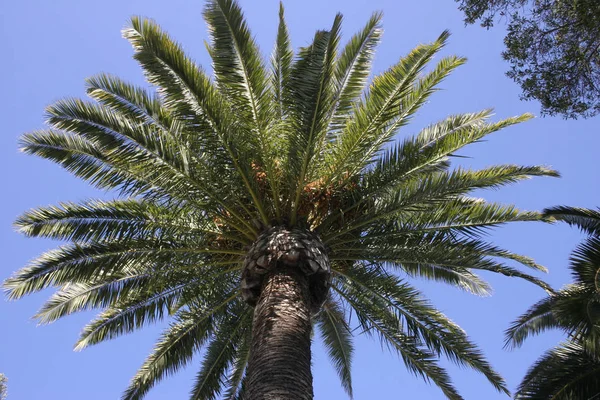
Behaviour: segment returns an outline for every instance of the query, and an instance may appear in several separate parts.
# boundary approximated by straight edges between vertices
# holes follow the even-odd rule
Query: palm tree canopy
[[[600,304],[600,212],[597,210],[560,206],[544,210],[544,214],[548,218],[565,222],[580,229],[590,235],[572,252],[570,267],[574,281],[559,291],[534,304],[529,310],[518,318],[506,332],[506,345],[511,346],[519,346],[530,336],[551,329],[560,329],[568,335],[569,340],[544,354],[528,371],[517,392],[517,399],[586,399],[597,396],[600,391]]]
[[[450,116],[423,129],[415,136],[391,142],[446,77],[466,60],[451,55],[426,68],[449,39],[446,31],[433,43],[421,45],[369,82],[371,61],[381,35],[381,14],[375,12],[362,30],[341,47],[341,15],[336,16],[329,30],[317,31],[311,44],[293,53],[282,8],[275,47],[268,64],[263,58],[235,0],[209,0],[204,12],[211,38],[208,49],[213,61],[213,79],[151,20],[135,17],[123,33],[153,90],[136,87],[105,73],[86,80],[91,101],[66,98],[46,108],[49,129],[28,133],[21,138],[21,150],[55,162],[82,179],[118,195],[113,201],[91,200],[32,209],[18,219],[15,226],[26,236],[51,238],[70,242],[39,257],[4,283],[10,300],[54,286],[58,290],[35,316],[46,324],[81,310],[100,309],[100,315],[83,329],[76,350],[129,333],[165,317],[173,320],[126,390],[123,399],[141,399],[157,382],[185,366],[202,347],[206,351],[191,393],[193,399],[236,398],[242,385],[247,360],[253,309],[241,299],[240,276],[248,249],[273,226],[306,231],[319,237],[331,262],[331,290],[314,319],[346,391],[352,393],[350,369],[353,349],[349,318],[354,313],[362,331],[375,336],[401,357],[409,370],[437,384],[448,398],[461,399],[438,360],[440,355],[481,372],[497,390],[507,392],[505,383],[463,331],[430,304],[405,278],[416,277],[441,281],[479,295],[489,294],[489,285],[475,273],[480,270],[525,279],[551,292],[545,283],[505,263],[514,261],[534,270],[545,270],[532,260],[494,246],[483,238],[488,229],[508,222],[541,220],[541,214],[468,196],[473,190],[502,187],[534,176],[557,176],[557,172],[542,166],[499,165],[477,170],[450,166],[450,159],[465,146],[502,129],[532,118],[528,114],[490,123],[491,110]]]

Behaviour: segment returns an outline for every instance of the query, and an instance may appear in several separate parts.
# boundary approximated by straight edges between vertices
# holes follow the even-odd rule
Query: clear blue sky
[[[143,83],[141,72],[131,57],[133,51],[119,33],[131,14],[153,17],[182,44],[189,54],[206,68],[210,67],[204,45],[208,33],[201,15],[203,1],[115,0],[89,1],[67,0],[4,0],[0,9],[0,62],[2,133],[0,140],[3,196],[0,220],[0,240],[3,256],[0,271],[1,281],[38,254],[57,245],[51,241],[26,239],[14,233],[10,223],[24,210],[61,201],[108,196],[75,179],[54,164],[18,153],[17,140],[19,134],[43,127],[43,108],[53,101],[66,96],[84,96],[84,78],[99,72],[109,72],[135,83]],[[454,33],[445,52],[468,56],[469,62],[446,81],[410,126],[403,128],[400,136],[416,133],[424,125],[451,114],[495,107],[497,119],[528,111],[539,113],[538,104],[519,101],[519,88],[502,74],[508,68],[501,58],[503,27],[487,31],[476,26],[465,28],[454,0],[380,0],[360,1],[288,0],[285,4],[294,47],[306,45],[316,29],[329,27],[336,10],[345,14],[345,39],[361,27],[373,10],[384,10],[384,38],[376,57],[375,71],[383,71],[417,43],[434,40],[444,28]],[[0,369],[9,379],[9,400],[61,399],[117,399],[151,347],[162,326],[153,327],[78,353],[71,351],[82,325],[92,317],[91,313],[77,315],[42,328],[30,319],[50,291],[15,302],[0,301]],[[520,208],[536,210],[558,204],[592,207],[600,205],[597,151],[600,141],[597,119],[567,122],[559,118],[540,118],[499,133],[483,143],[467,148],[465,164],[480,167],[496,163],[545,164],[561,171],[563,179],[537,179],[481,195],[489,199],[516,203]],[[491,298],[474,297],[439,284],[419,283],[436,305],[467,330],[514,389],[529,364],[546,349],[560,341],[560,334],[550,334],[530,340],[520,351],[503,351],[503,331],[512,319],[545,294],[539,288],[513,279],[489,276],[496,290]],[[443,399],[442,392],[408,373],[400,360],[366,338],[358,337],[354,365],[355,399]],[[496,230],[491,236],[498,244],[533,257],[551,270],[545,278],[556,288],[568,282],[567,257],[582,236],[566,226],[520,224]],[[276,0],[240,1],[264,54],[271,52],[277,21],[277,4]],[[314,346],[315,399],[345,399],[337,378],[319,344]],[[466,399],[502,399],[482,377],[472,371],[451,367],[453,378]],[[199,359],[194,365],[156,387],[147,399],[186,399]]]

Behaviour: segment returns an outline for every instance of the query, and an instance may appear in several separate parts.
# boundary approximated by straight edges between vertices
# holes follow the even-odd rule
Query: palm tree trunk
[[[295,266],[279,265],[264,278],[262,290],[254,312],[252,340],[244,387],[243,400],[309,400],[313,398],[311,363],[311,317],[309,284],[308,277]]]

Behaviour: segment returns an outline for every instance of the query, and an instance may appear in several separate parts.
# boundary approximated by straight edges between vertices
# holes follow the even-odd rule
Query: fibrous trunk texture
[[[243,395],[243,400],[309,400],[313,398],[311,363],[311,304],[309,279],[298,267],[278,263],[277,267],[267,273],[263,279],[261,292],[254,311],[253,328],[249,362],[247,367]]]

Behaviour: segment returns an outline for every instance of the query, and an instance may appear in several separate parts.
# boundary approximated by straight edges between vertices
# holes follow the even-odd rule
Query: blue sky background
[[[17,138],[22,133],[43,127],[43,107],[62,97],[84,95],[84,78],[100,72],[114,73],[133,83],[143,84],[142,74],[132,57],[130,45],[120,37],[120,30],[134,14],[154,18],[207,70],[210,66],[204,44],[208,34],[201,15],[203,1],[113,0],[91,1],[63,0],[4,0],[0,8],[0,73],[2,132],[0,143],[3,196],[0,220],[0,244],[3,256],[0,266],[0,281],[42,252],[57,245],[51,241],[26,239],[13,232],[12,221],[22,212],[32,207],[95,197],[110,197],[73,178],[54,164],[18,153]],[[427,124],[451,114],[495,107],[497,119],[527,112],[539,113],[538,104],[519,101],[519,88],[503,75],[508,66],[501,58],[504,33],[502,25],[489,31],[476,26],[464,27],[461,14],[453,0],[379,0],[361,1],[287,0],[285,6],[294,47],[307,45],[315,30],[329,27],[337,10],[345,14],[344,34],[346,39],[364,24],[372,11],[383,10],[385,32],[375,60],[375,72],[384,70],[418,43],[434,40],[444,28],[454,33],[444,53],[468,56],[469,62],[442,84],[444,90],[434,95],[410,125],[402,129],[400,136],[411,135]],[[163,326],[152,326],[140,332],[77,353],[71,350],[80,330],[94,313],[80,314],[41,328],[30,318],[52,292],[48,291],[15,302],[0,301],[0,369],[9,379],[9,400],[62,399],[117,399],[151,348]],[[466,149],[463,163],[477,168],[497,163],[547,164],[561,171],[562,179],[534,179],[508,188],[480,194],[488,199],[516,203],[520,208],[536,210],[558,204],[592,207],[600,205],[597,165],[598,119],[567,121],[557,118],[540,118],[495,134],[486,141]],[[560,334],[548,334],[528,341],[521,350],[503,351],[503,331],[515,317],[544,295],[541,289],[514,279],[486,275],[496,289],[493,297],[479,298],[439,284],[423,283],[418,284],[439,308],[457,321],[482,348],[513,390],[532,361],[560,340]],[[408,373],[400,360],[371,339],[357,337],[353,379],[357,400],[406,398],[443,399],[440,391]],[[568,255],[582,237],[577,231],[561,225],[519,224],[495,230],[491,236],[497,244],[531,256],[551,270],[545,279],[557,288],[569,281]],[[276,0],[242,1],[242,6],[265,56],[271,52],[277,24],[277,4]],[[314,347],[315,399],[342,399],[346,398],[318,342]],[[450,366],[454,381],[466,399],[504,399],[476,372]],[[147,399],[186,399],[199,362],[199,356],[188,369],[158,385]]]

